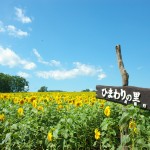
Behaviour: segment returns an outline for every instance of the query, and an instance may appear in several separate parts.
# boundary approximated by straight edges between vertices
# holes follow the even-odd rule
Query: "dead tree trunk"
[[[116,47],[116,52],[118,60],[118,64],[122,78],[122,86],[128,86],[128,83],[129,75],[125,69],[124,66],[121,53],[121,47],[122,46],[118,45]]]
[[[129,75],[125,69],[124,66],[121,53],[121,46],[119,45],[116,46],[116,51],[118,62],[118,67],[119,67],[122,78],[122,86],[128,86],[128,83]],[[121,144],[122,142],[123,137],[125,134],[126,136],[128,132],[128,128],[127,127],[122,130],[124,131],[121,131],[120,135],[121,133],[121,138],[120,136],[121,140]],[[124,146],[122,150],[128,150],[128,147],[126,146]],[[122,111],[126,111],[126,110],[124,107]]]

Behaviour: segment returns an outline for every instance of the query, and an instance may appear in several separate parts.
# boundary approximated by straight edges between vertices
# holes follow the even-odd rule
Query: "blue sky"
[[[42,86],[47,86],[49,90],[81,91],[88,88],[92,90],[95,90],[96,85],[109,85],[120,86],[122,85],[122,81],[117,62],[115,47],[119,43],[121,46],[124,64],[126,69],[130,76],[129,81],[129,86],[136,86],[148,88],[150,87],[150,23],[150,1],[148,0],[97,0],[38,0],[34,1],[28,0],[6,0],[1,2],[0,7],[0,72],[12,75],[21,75],[29,81],[30,91],[37,91]]]

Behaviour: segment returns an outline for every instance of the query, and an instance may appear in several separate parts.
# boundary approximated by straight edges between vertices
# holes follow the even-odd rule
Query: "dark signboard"
[[[118,103],[125,105],[132,104],[135,106],[138,106],[143,109],[147,109],[150,110],[150,88],[143,88],[131,86],[109,86],[97,85],[96,88],[97,91],[96,92],[97,96],[96,97],[100,99],[104,99],[110,101]]]

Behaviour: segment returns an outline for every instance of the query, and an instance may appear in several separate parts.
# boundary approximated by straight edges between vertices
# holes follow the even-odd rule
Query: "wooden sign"
[[[96,91],[97,96],[96,97],[100,99],[104,99],[110,101],[118,103],[125,105],[132,104],[135,106],[138,106],[143,109],[147,109],[150,110],[150,88],[143,88],[131,86],[109,86],[97,85],[96,87],[97,93]]]

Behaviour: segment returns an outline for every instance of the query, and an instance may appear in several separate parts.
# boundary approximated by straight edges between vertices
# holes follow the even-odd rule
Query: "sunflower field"
[[[95,92],[57,92],[59,93],[51,92],[38,92],[33,93],[27,92],[29,93],[0,93],[0,149],[3,150],[121,150],[125,149],[132,150],[150,150],[150,111],[140,109],[131,105],[125,106],[100,99],[96,99],[96,95]]]

